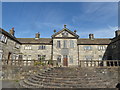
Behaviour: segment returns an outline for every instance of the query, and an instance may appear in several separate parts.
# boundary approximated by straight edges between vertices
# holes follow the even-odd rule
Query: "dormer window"
[[[64,31],[62,34],[63,37],[68,37],[68,32]]]

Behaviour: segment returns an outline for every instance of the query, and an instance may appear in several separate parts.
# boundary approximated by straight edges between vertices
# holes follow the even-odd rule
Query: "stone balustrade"
[[[120,65],[120,60],[80,60],[79,62],[79,66],[82,67],[119,67]]]

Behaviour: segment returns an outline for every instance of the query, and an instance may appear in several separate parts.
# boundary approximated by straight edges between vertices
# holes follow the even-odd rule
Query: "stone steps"
[[[76,84],[72,83],[74,84],[69,83],[71,84],[65,83],[57,83],[53,82],[55,83],[51,82],[53,83],[49,82],[51,83],[46,83],[45,82],[44,87],[49,86],[49,87],[52,86],[50,87],[55,86],[59,87],[63,88],[61,87],[68,88],[78,88],[87,87],[85,86],[89,87],[93,86],[93,83],[87,83],[89,84],[85,83],[87,84],[81,84],[83,83],[80,84],[76,83],[78,84],[74,83]],[[102,85],[95,83],[94,82],[94,86],[99,87],[104,86],[105,89],[105,86],[106,88],[105,83],[100,84]]]
[[[109,79],[110,78],[106,76],[108,75],[101,72],[101,71],[97,73],[96,73],[95,69],[83,68],[79,69],[81,68],[67,68],[63,67],[57,68],[58,67],[50,69],[43,70],[35,75],[33,75],[24,80],[20,82],[20,86],[24,87],[25,88],[106,88],[110,87],[114,88],[115,84],[115,81],[116,77],[112,77],[113,81]]]
[[[38,80],[44,79],[48,79],[52,80],[50,79],[61,80],[67,80],[65,79],[70,80],[90,80],[103,79],[100,77],[85,77],[87,76],[74,77],[70,76],[72,77],[67,77],[57,76],[59,77],[55,76],[57,77],[52,76],[54,77],[50,76],[52,77],[42,76],[36,75],[33,77],[31,78]]]
[[[29,77],[27,80],[30,82],[38,84],[41,82],[39,80],[35,80]]]
[[[37,84],[30,82],[27,80],[22,81],[29,87],[29,86],[31,87],[40,88],[38,87],[43,87],[41,83]]]

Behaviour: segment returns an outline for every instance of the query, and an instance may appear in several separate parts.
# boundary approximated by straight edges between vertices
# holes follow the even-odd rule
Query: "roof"
[[[120,40],[120,35],[118,36],[113,38],[111,42],[112,43],[113,43]]]
[[[0,28],[0,32],[6,36],[19,43],[21,43],[15,38],[17,37],[13,36],[9,33],[3,29]]]
[[[52,45],[52,38],[41,38],[37,39],[33,38],[17,38],[13,36],[4,30],[0,28],[0,31],[2,31],[2,33],[15,41],[21,44],[43,44]],[[116,37],[118,38],[112,38],[114,39],[108,38],[94,38],[94,40],[92,40],[88,38],[81,38],[77,40],[77,44],[80,45],[107,45],[111,43],[112,42],[117,41],[115,40],[120,40],[120,36]],[[71,31],[66,28],[64,28],[64,29],[60,31],[53,35],[52,34],[53,37],[58,34],[62,32],[64,30],[66,30],[73,35],[76,35],[74,36],[79,37],[77,34]]]
[[[80,37],[74,32],[73,32],[67,28],[63,28],[63,29],[56,33],[52,35],[52,39],[53,38],[57,35],[64,31],[66,31],[73,35],[74,36],[78,38]]]
[[[110,38],[102,38],[104,39],[100,38],[96,38],[93,40],[92,40],[88,38],[80,38],[82,39],[78,39],[78,45],[98,45],[98,44],[102,45],[102,44],[106,45],[110,44],[111,40]]]
[[[33,38],[17,38],[17,40],[21,42],[23,44],[52,44],[52,39],[48,38],[41,38],[37,39]]]

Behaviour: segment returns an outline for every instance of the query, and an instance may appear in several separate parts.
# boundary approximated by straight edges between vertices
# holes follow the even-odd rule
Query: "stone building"
[[[3,59],[1,60],[6,60],[6,58],[9,62],[10,59],[16,59],[20,58],[21,54],[20,56],[20,51],[21,43],[15,38],[14,33],[15,32],[13,27],[12,29],[11,29],[9,33],[4,30],[0,28],[0,60]]]
[[[10,59],[29,60],[30,63],[30,60],[48,60],[46,61],[52,60],[56,61],[58,65],[65,66],[75,66],[81,63],[78,62],[81,61],[93,61],[98,60],[100,61],[105,60],[109,60],[113,59],[117,60],[120,59],[120,50],[117,49],[120,49],[119,43],[120,44],[119,30],[117,31],[116,32],[116,37],[112,39],[113,38],[95,38],[93,34],[89,34],[89,38],[79,38],[79,35],[76,34],[76,30],[74,31],[72,31],[67,28],[66,29],[66,25],[64,25],[64,28],[58,32],[57,33],[55,29],[54,32],[54,34],[50,37],[52,38],[40,38],[40,33],[35,34],[35,38],[16,38],[14,35],[14,28],[11,29],[9,33],[2,29],[0,29],[1,31],[0,38],[1,40],[0,45],[1,43],[0,52],[0,59],[5,59],[9,60]],[[114,50],[110,47],[114,47],[115,48]],[[111,53],[111,51],[113,52],[115,53]],[[82,63],[81,64],[82,66]]]
[[[110,55],[109,59],[114,60],[120,60],[120,30],[118,30],[115,32],[115,36],[112,40],[109,46],[109,57]]]

